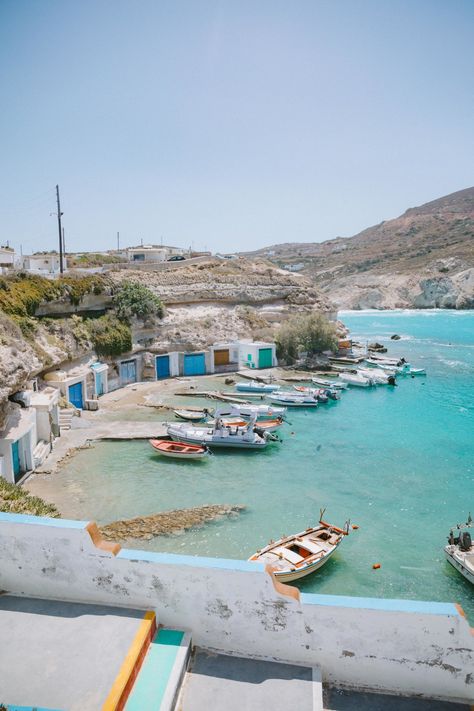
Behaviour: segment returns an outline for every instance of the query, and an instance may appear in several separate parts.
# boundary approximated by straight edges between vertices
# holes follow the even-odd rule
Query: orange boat
[[[177,458],[184,460],[195,459],[202,459],[210,455],[209,449],[205,446],[195,445],[176,441],[156,440],[149,440],[150,444],[156,452],[168,457]]]

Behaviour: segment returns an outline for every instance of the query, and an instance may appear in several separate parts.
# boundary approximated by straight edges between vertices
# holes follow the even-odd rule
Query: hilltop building
[[[20,260],[21,268],[30,273],[45,276],[55,276],[60,274],[60,257],[58,253],[44,253],[42,254],[24,255]],[[63,266],[64,272],[67,268],[67,261],[65,256],[63,256]]]

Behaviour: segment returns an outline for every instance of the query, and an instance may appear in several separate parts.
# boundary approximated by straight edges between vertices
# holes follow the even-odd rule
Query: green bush
[[[132,349],[132,335],[129,326],[115,317],[110,315],[106,315],[88,322],[88,327],[91,335],[91,339],[94,348],[98,356],[108,356],[119,355],[123,353],[128,352]]]
[[[129,321],[134,316],[141,319],[148,319],[157,316],[161,319],[164,315],[164,306],[160,299],[149,289],[145,286],[137,282],[127,281],[123,281],[113,297],[115,310],[118,318],[124,321]]]
[[[277,357],[288,363],[294,362],[298,357],[300,353],[305,352],[310,356],[326,350],[336,350],[338,343],[335,324],[331,323],[322,313],[308,313],[289,318],[280,328],[276,335]]]
[[[65,295],[72,304],[78,305],[86,293],[100,294],[105,289],[105,279],[99,275],[81,277],[65,276],[52,280],[39,276],[20,272],[14,276],[0,279],[0,309],[9,314],[23,317],[34,316],[37,309],[42,302],[55,300]]]

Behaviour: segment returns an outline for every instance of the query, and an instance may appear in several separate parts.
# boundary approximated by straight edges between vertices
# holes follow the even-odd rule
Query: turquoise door
[[[157,379],[168,378],[170,375],[170,363],[168,354],[161,356],[156,356],[156,373]]]
[[[124,385],[135,382],[137,381],[136,368],[136,360],[131,360],[129,361],[125,361],[120,364],[120,370],[121,384]]]
[[[83,401],[82,382],[69,386],[68,390],[69,394],[69,400],[75,407],[79,409],[83,409]]]
[[[272,348],[259,348],[258,368],[267,368],[272,367],[273,362],[272,361]]]
[[[14,479],[15,483],[17,481],[21,473],[21,468],[19,452],[19,441],[15,441],[11,446],[12,454],[12,459]]]
[[[202,375],[206,373],[205,360],[205,354],[184,354],[184,375]]]
[[[97,396],[100,396],[104,394],[104,380],[103,373],[99,372],[96,372],[95,375],[96,388],[96,392]]]

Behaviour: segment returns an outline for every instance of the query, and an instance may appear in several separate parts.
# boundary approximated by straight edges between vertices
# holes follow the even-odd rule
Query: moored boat
[[[240,392],[270,393],[274,391],[279,389],[280,385],[275,385],[260,383],[253,381],[246,383],[238,383],[235,385],[235,389]]]
[[[344,382],[351,386],[358,387],[362,387],[366,388],[370,386],[371,382],[369,379],[357,374],[351,373],[342,372],[339,376],[341,382]]]
[[[223,425],[220,417],[218,417],[214,426],[210,427],[198,427],[184,423],[169,425],[167,430],[168,434],[173,440],[192,444],[205,445],[211,447],[221,447],[245,449],[262,449],[266,447],[270,438],[277,439],[276,435],[264,431],[261,435],[254,431],[255,423],[255,418],[250,419],[245,428],[233,427],[228,428]]]
[[[460,524],[455,527],[457,535],[455,536],[452,528],[448,540],[448,545],[444,548],[446,557],[449,563],[455,568],[472,584],[474,584],[474,546],[470,532],[464,530],[464,529],[473,527],[473,522],[470,514],[465,524]]]
[[[196,422],[202,422],[209,416],[209,412],[206,408],[200,411],[194,410],[178,409],[174,410],[174,414],[177,418],[185,421]]]
[[[340,381],[331,380],[327,380],[321,377],[319,378],[313,376],[312,381],[313,383],[321,387],[326,387],[331,389],[344,390],[348,388],[348,384]]]
[[[318,402],[315,396],[302,393],[281,392],[271,395],[270,398],[271,402],[277,405],[281,405],[287,407],[306,407],[304,408],[312,407],[314,408],[318,406]]]
[[[273,419],[256,420],[255,423],[254,430],[259,429],[263,431],[273,432],[277,430],[282,426],[283,422],[282,418],[275,418]],[[248,426],[248,420],[237,417],[221,417],[221,421],[224,426],[229,428],[236,427],[242,428]],[[215,424],[217,420],[208,420],[207,424],[211,426]]]
[[[286,411],[286,407],[276,407],[272,405],[262,405],[233,403],[228,406],[222,405],[221,404],[215,416],[240,416],[246,418],[256,417],[258,420],[267,419],[273,419],[279,417],[284,417]]]
[[[296,534],[281,538],[273,543],[273,541],[250,557],[249,561],[257,562],[271,566],[274,576],[282,582],[291,582],[304,577],[314,572],[323,566],[333,554],[349,531],[349,523],[342,529],[320,520],[318,525]]]
[[[156,440],[149,440],[149,442],[155,451],[164,456],[183,460],[202,459],[209,456],[210,452],[206,446],[195,445],[178,441]]]

